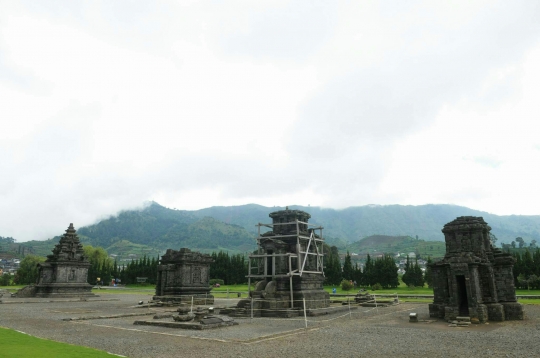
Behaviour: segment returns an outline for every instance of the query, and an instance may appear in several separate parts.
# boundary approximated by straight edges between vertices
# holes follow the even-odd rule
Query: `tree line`
[[[517,288],[526,289],[540,289],[540,248],[536,248],[532,253],[528,248],[524,250],[516,250],[511,253],[515,260],[516,260],[513,271],[515,284]]]
[[[426,279],[424,276],[423,272],[418,264],[418,260],[416,257],[414,265],[411,263],[408,254],[407,256],[405,270],[405,272],[402,277],[402,281],[408,286],[419,287],[423,287],[425,283]],[[431,259],[428,257],[428,266],[430,262],[431,264]]]
[[[501,247],[506,250],[520,248],[518,249],[527,248],[527,245],[525,241],[522,237],[517,237],[517,238],[510,243],[510,244],[503,243],[502,242]],[[529,242],[528,248],[532,249],[536,249],[537,247],[537,241],[533,239],[530,243]]]
[[[219,251],[218,253],[212,252],[211,256],[214,262],[210,264],[210,279],[219,280],[223,280],[223,283],[228,285],[241,284],[248,282],[246,276],[248,272],[248,261],[243,254],[235,254],[230,256],[227,252]]]
[[[147,277],[146,283],[151,284],[156,284],[157,276],[157,270],[159,262],[159,257],[143,257],[125,264],[119,265],[116,261],[111,259],[103,248],[86,245],[83,248],[90,263],[87,282],[91,284],[101,284],[108,285],[114,279],[119,279],[119,283],[124,284],[134,284],[138,282],[137,277]],[[211,256],[214,262],[210,264],[210,278],[223,280],[225,284],[242,284],[248,281],[246,278],[248,267],[246,258],[241,254],[230,255],[225,252],[221,251],[217,253],[213,252]],[[38,264],[45,261],[44,257],[33,255],[28,255],[22,260],[19,268],[14,278],[14,283],[19,284],[33,284],[37,282],[38,278]]]
[[[331,247],[326,258],[325,271],[325,283],[329,285],[339,285],[344,280],[349,280],[355,282],[358,286],[369,287],[379,285],[383,288],[394,288],[399,286],[398,268],[394,259],[391,255],[386,254],[373,260],[368,253],[363,271],[358,264],[353,265],[349,251],[345,257],[342,268],[337,248]]]

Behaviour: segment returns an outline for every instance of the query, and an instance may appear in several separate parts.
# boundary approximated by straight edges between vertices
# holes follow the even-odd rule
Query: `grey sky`
[[[129,1],[64,1],[16,2],[0,0],[0,236],[13,236],[20,241],[42,239],[58,234],[72,221],[78,228],[121,210],[140,206],[149,199],[177,209],[194,209],[216,205],[236,205],[254,202],[265,205],[316,205],[337,208],[370,204],[398,204],[453,203],[498,214],[540,214],[540,137],[540,87],[540,6],[534,1],[391,2],[243,1]]]

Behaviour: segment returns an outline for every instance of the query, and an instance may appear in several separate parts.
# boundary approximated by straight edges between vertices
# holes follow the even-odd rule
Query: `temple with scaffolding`
[[[309,224],[310,214],[300,210],[291,210],[287,209],[270,213],[271,224],[258,224],[257,253],[250,255],[249,260],[248,282],[250,289],[249,295],[254,300],[246,300],[238,306],[249,303],[257,305],[256,310],[262,316],[268,316],[291,317],[299,314],[303,308],[310,310],[330,307],[330,296],[323,288],[324,277],[323,248],[324,239],[322,233],[323,227]],[[250,287],[253,281],[257,282],[252,292]]]

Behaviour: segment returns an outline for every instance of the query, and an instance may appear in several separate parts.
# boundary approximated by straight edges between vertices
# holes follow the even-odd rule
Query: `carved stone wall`
[[[210,255],[192,251],[186,248],[183,248],[177,251],[170,249],[161,258],[158,270],[155,300],[178,301],[190,301],[193,296],[197,304],[213,303],[213,296],[208,294],[211,289],[209,286],[209,277],[210,265],[213,261]]]

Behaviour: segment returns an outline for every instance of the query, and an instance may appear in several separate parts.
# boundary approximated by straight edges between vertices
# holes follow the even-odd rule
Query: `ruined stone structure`
[[[510,254],[504,253],[492,246],[489,237],[490,228],[482,217],[476,217],[464,216],[446,224],[442,231],[445,235],[446,247],[446,253],[444,259],[431,265],[434,294],[434,303],[429,305],[430,316],[454,321],[458,316],[469,316],[472,322],[484,322],[488,320],[498,321],[523,319],[523,309],[521,304],[517,303],[514,284],[513,269],[514,260]]]
[[[311,310],[329,307],[330,303],[329,295],[323,288],[324,277],[323,268],[323,245],[322,228],[307,223],[311,215],[301,210],[287,210],[273,212],[268,215],[272,218],[272,224],[259,224],[258,249],[257,254],[251,255],[248,279],[251,284],[251,279],[260,280],[250,294],[254,299],[254,315],[291,317],[299,314],[302,309],[305,301],[306,309]],[[246,309],[251,300],[244,300],[239,302],[238,309]],[[272,230],[261,234],[261,227],[267,227]],[[252,267],[253,262],[257,263]]]
[[[165,255],[162,256],[158,267],[158,271],[155,300],[166,302],[191,302],[192,296],[194,300],[194,304],[212,304],[214,301],[214,297],[208,293],[212,290],[209,286],[209,273],[210,265],[213,261],[210,255],[192,251],[186,248],[181,248],[179,251],[168,249]]]
[[[53,255],[48,255],[47,259],[44,263],[38,264],[39,272],[38,281],[35,287],[35,297],[82,297],[95,296],[91,292],[92,286],[87,283],[88,271],[90,264],[87,258],[84,254],[83,247],[80,242],[72,223],[71,223],[59,242],[52,251]]]

